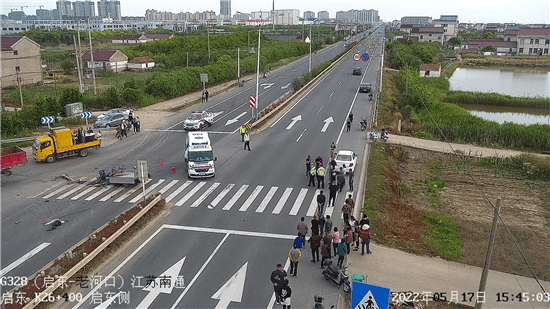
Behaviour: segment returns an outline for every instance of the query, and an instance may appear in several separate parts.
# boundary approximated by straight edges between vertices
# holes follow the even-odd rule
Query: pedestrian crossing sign
[[[381,287],[355,281],[352,281],[351,309],[387,309],[389,305],[390,293],[390,289],[388,288]]]

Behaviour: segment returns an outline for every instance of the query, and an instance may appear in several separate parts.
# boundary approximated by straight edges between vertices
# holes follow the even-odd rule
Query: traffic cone
[[[159,166],[163,166],[163,162],[161,157],[159,157]]]
[[[173,173],[176,173],[175,163],[174,165],[173,163],[172,170],[171,172]]]

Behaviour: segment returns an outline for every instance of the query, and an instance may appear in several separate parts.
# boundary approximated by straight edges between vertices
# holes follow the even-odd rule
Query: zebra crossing
[[[189,180],[185,181],[161,179],[155,180],[149,179],[145,184],[145,195],[157,192],[161,193],[165,198],[166,202],[173,202],[176,207],[187,207],[192,208],[205,207],[212,210],[216,208],[226,211],[232,210],[242,212],[252,211],[256,213],[269,212],[274,215],[286,214],[290,216],[305,215],[309,217],[313,216],[317,208],[317,196],[321,190],[316,188],[281,188],[277,186],[271,186],[243,184],[239,186],[233,183],[229,183],[224,186],[219,182],[195,181]],[[97,186],[87,183],[82,184],[68,184],[57,187],[51,192],[46,191],[34,197],[46,199],[68,200],[75,201],[79,200],[104,202],[111,201],[115,203],[135,203],[143,197],[143,189],[141,184],[131,188],[110,185],[104,186]],[[331,215],[335,207],[325,207],[325,214]],[[327,199],[328,203],[328,189],[327,191]]]

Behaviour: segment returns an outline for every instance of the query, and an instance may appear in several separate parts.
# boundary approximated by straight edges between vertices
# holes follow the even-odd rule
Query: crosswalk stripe
[[[92,200],[106,191],[112,188],[110,187],[105,187],[98,191],[93,194],[85,199],[86,201],[90,201]]]
[[[147,196],[147,194],[148,194],[158,186],[164,182],[166,180],[164,179],[158,179],[160,180],[156,183],[147,188],[144,195]],[[131,200],[130,199],[129,203],[134,203],[143,198],[143,194],[139,194]]]
[[[210,209],[212,209],[216,207],[217,205],[225,196],[234,186],[234,184],[228,184],[216,198],[212,201],[208,207]]]
[[[63,186],[60,188],[43,197],[45,199],[49,198],[60,192],[73,186],[73,184],[69,184],[64,186]]]
[[[276,205],[272,213],[275,214],[279,214],[284,206],[290,195],[293,190],[293,188],[286,188],[283,194]]]
[[[317,196],[321,190],[319,189],[317,189],[314,195],[308,210],[306,214],[307,217],[312,217],[315,213],[318,206],[317,203]]]
[[[298,212],[305,197],[307,193],[308,189],[302,188],[297,198],[294,203],[293,207],[292,207],[290,212],[289,215],[296,216]]]
[[[95,187],[90,187],[88,188],[82,192],[71,198],[71,200],[76,200],[89,192],[97,188]]]
[[[125,188],[122,186],[110,192],[105,196],[98,201],[104,202],[115,196],[117,194]]]
[[[326,217],[328,215],[330,215],[332,217],[333,212],[335,207],[333,206],[331,207],[326,207],[324,215]]]
[[[188,180],[179,187],[166,198],[166,202],[169,202],[175,197],[179,194],[188,186],[193,182]]]
[[[250,206],[254,200],[263,188],[265,186],[258,185],[244,203],[239,210],[239,211],[243,212],[247,210]]]
[[[33,196],[27,198],[35,198],[44,194],[45,194],[50,191],[54,189],[56,189],[60,187],[61,186],[63,186],[67,184],[65,183],[59,183],[61,184],[57,184],[41,192],[40,193]]]
[[[141,189],[142,186],[140,185],[138,186],[136,186],[132,189],[128,191],[118,198],[113,201],[116,203],[118,203],[122,201],[135,192],[140,189]],[[145,184],[149,183],[152,179],[148,179]]]
[[[77,186],[65,193],[58,197],[57,196],[58,201],[60,199],[62,199],[79,190],[86,186],[85,184],[82,184]]]
[[[278,187],[274,186],[273,185],[258,207],[255,212],[260,213],[262,213],[265,209],[275,193],[278,189]]]
[[[221,184],[217,182],[216,182],[202,194],[190,207],[194,208],[199,206],[216,188]]]
[[[230,210],[236,202],[249,186],[250,185],[242,185],[232,198],[229,201],[222,209],[223,210]]]
[[[207,183],[205,182],[199,182],[195,187],[182,198],[174,205],[177,206],[181,206],[188,200],[201,188]]]
[[[160,190],[159,191],[160,194],[163,194],[178,182],[180,181],[178,180],[173,180],[165,186]]]

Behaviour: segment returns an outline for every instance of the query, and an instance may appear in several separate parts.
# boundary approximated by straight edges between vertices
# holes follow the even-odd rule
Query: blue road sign
[[[318,19],[313,17],[309,17],[308,16],[307,21],[318,21]]]
[[[92,118],[92,113],[90,112],[84,112],[80,114],[80,116],[82,119],[91,118]]]
[[[41,123],[44,124],[54,123],[55,121],[55,117],[51,116],[47,116],[49,117],[41,117]]]
[[[390,295],[390,289],[388,288],[381,287],[355,281],[352,281],[351,309],[387,309],[389,305]]]
[[[370,57],[368,53],[363,53],[361,57],[362,60],[366,62],[367,61],[368,61]]]

